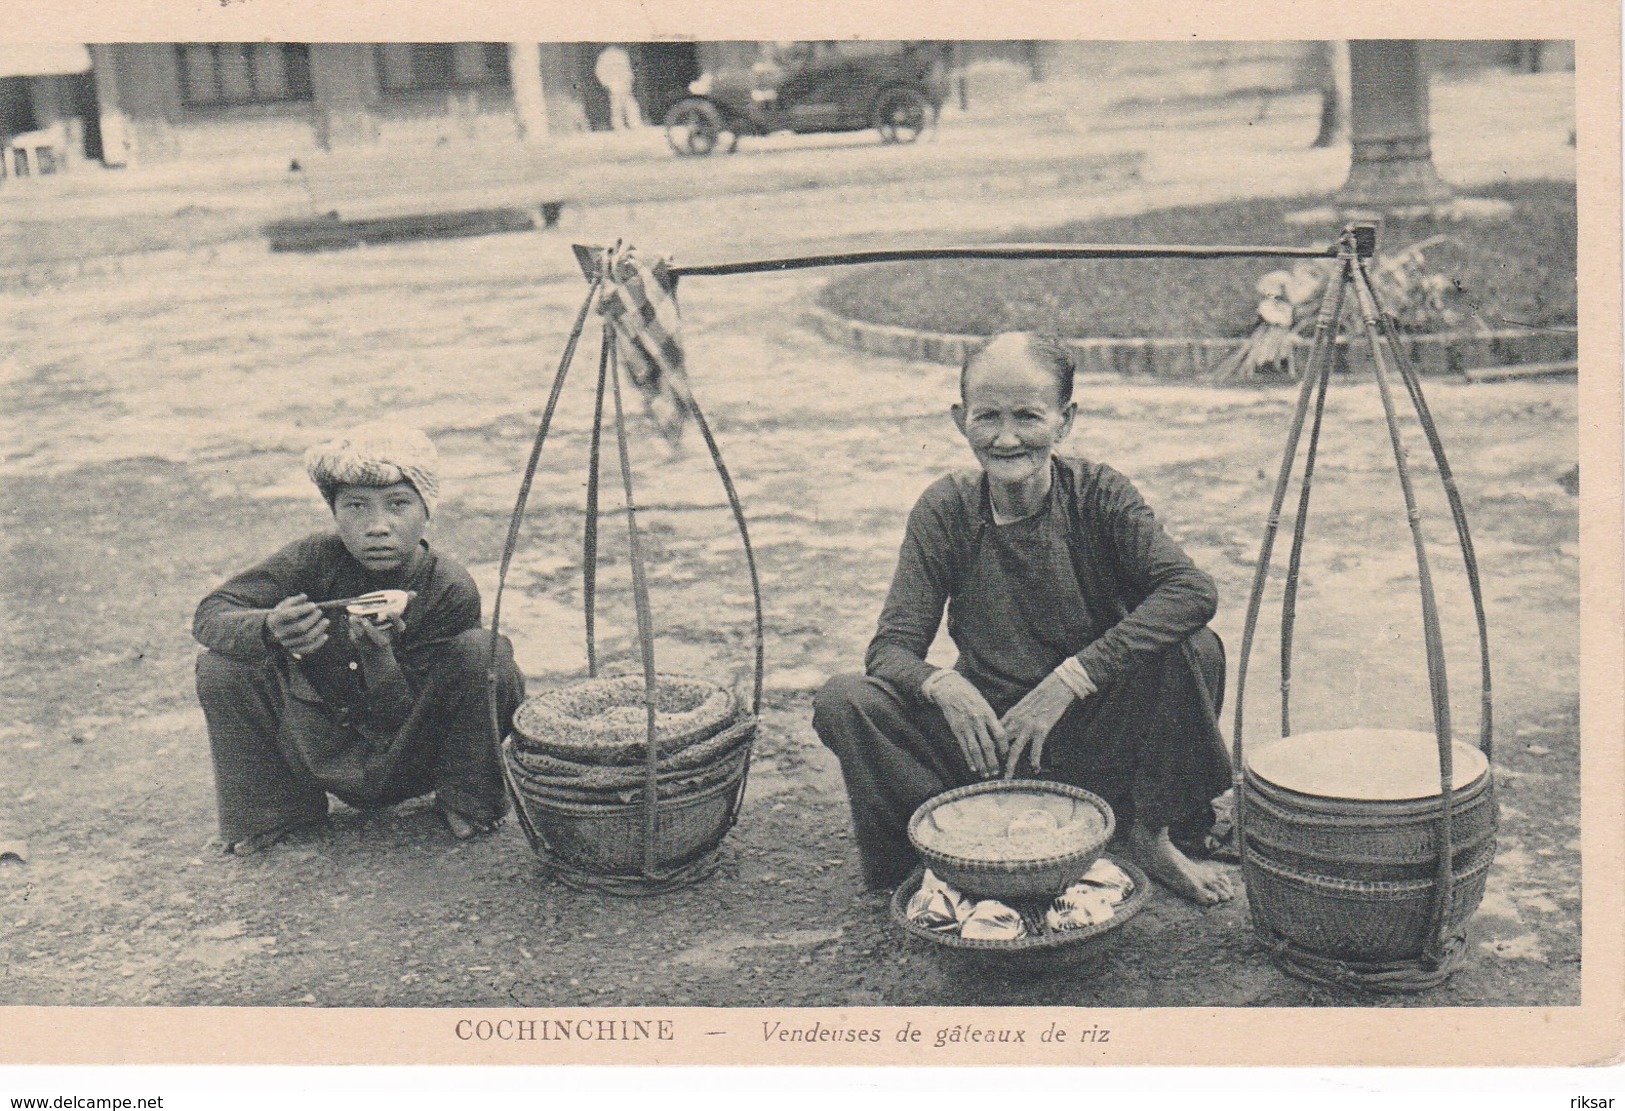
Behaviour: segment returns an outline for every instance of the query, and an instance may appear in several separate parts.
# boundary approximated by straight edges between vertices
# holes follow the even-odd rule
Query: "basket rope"
[[[1251,587],[1238,660],[1233,732],[1232,786],[1236,801],[1233,819],[1238,855],[1245,861],[1246,843],[1243,768],[1243,743],[1246,682],[1251,651],[1281,513],[1314,383],[1326,370],[1334,331],[1341,313],[1347,270],[1346,258],[1336,281],[1330,282],[1318,310],[1312,345],[1293,417],[1290,423],[1279,474],[1274,491]]]
[[[594,279],[572,326],[546,403],[522,478],[499,565],[497,590],[493,602],[487,673],[487,691],[488,713],[493,744],[499,744],[501,739],[500,717],[498,707],[498,649],[502,599],[528,497],[568,370],[571,364],[588,315],[601,292],[602,276]],[[528,837],[532,834],[527,823],[522,822]]]
[[[605,395],[612,344],[604,343],[601,349],[595,395],[595,404],[589,451],[589,464],[583,537],[583,607],[588,672],[590,679],[598,676],[595,629],[595,610],[601,445]]]
[[[1446,945],[1446,916],[1453,894],[1454,877],[1453,830],[1453,754],[1447,675],[1437,603],[1414,491],[1398,424],[1384,349],[1384,339],[1377,322],[1380,314],[1372,287],[1364,271],[1353,270],[1362,320],[1371,348],[1373,368],[1392,445],[1417,563],[1430,692],[1440,755],[1441,813],[1439,837],[1437,891],[1434,903],[1435,931],[1424,954],[1434,965],[1442,961]]]
[[[1310,431],[1289,559],[1289,568],[1283,594],[1280,652],[1281,728],[1284,735],[1290,735],[1290,695],[1293,635],[1295,623],[1297,595],[1315,465],[1323,422],[1325,403],[1329,390],[1333,360],[1322,352]],[[1333,327],[1340,318],[1342,283],[1339,283],[1339,294],[1331,309]]]
[[[1408,983],[1385,990],[1417,990],[1439,983],[1461,961],[1465,944],[1448,930],[1448,909],[1454,896],[1453,842],[1453,761],[1448,682],[1438,608],[1417,505],[1398,422],[1387,359],[1390,354],[1431,449],[1451,509],[1475,611],[1481,662],[1480,746],[1488,759],[1492,753],[1491,681],[1486,618],[1476,560],[1461,500],[1416,372],[1405,353],[1391,316],[1383,309],[1353,235],[1346,231],[1339,244],[1340,273],[1322,298],[1311,353],[1288,436],[1252,584],[1239,659],[1233,743],[1233,781],[1237,795],[1236,826],[1238,845],[1244,862],[1247,856],[1243,728],[1246,674],[1281,511],[1296,459],[1303,424],[1312,394],[1316,400],[1298,505],[1282,610],[1281,663],[1281,735],[1290,736],[1291,653],[1298,579],[1317,449],[1331,372],[1330,342],[1340,320],[1346,287],[1352,285],[1366,336],[1416,556],[1432,714],[1439,753],[1441,805],[1436,839],[1437,861],[1429,938],[1419,961],[1368,969],[1345,962],[1325,962],[1293,950],[1290,965],[1311,977],[1346,984],[1367,975],[1371,985]]]

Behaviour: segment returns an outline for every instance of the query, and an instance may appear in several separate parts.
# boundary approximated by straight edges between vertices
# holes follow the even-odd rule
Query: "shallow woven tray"
[[[966,894],[1003,899],[1042,898],[1056,894],[1083,875],[1104,849],[1115,829],[1115,818],[1109,804],[1092,793],[1068,784],[1044,780],[995,780],[950,790],[927,801],[916,810],[908,823],[908,836],[917,853],[940,878]],[[1093,807],[1104,819],[1103,828],[1093,837],[1067,850],[1041,857],[1012,860],[973,859],[940,850],[920,838],[919,831],[934,810],[975,796],[1008,793],[1050,794]]]
[[[628,764],[640,761],[646,756],[647,732],[644,679],[636,674],[580,681],[527,699],[514,715],[513,731],[518,746],[583,764]],[[716,734],[739,714],[734,693],[711,682],[682,676],[657,675],[655,696],[657,745],[663,757]]]
[[[1093,956],[1112,937],[1114,932],[1137,914],[1151,897],[1151,880],[1134,862],[1107,857],[1134,880],[1134,890],[1105,922],[1072,930],[1049,932],[1042,919],[1051,899],[1010,905],[1022,915],[1030,934],[1026,937],[1011,941],[968,939],[931,930],[907,918],[907,903],[922,884],[926,865],[919,865],[893,894],[890,905],[892,921],[910,936],[978,964],[989,966],[1026,967],[1055,967],[1073,964]]]

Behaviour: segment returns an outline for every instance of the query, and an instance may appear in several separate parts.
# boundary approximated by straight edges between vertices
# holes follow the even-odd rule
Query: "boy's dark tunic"
[[[1186,656],[1187,644],[1215,710],[1223,693],[1223,647],[1206,625],[1217,605],[1214,584],[1165,533],[1128,479],[1105,465],[1056,457],[1048,504],[1032,517],[1000,526],[993,521],[985,477],[978,471],[946,476],[927,489],[911,512],[894,579],[866,660],[866,676],[837,676],[815,698],[814,730],[841,761],[867,881],[876,887],[899,883],[915,862],[905,825],[916,806],[946,789],[977,781],[939,709],[919,692],[935,669],[924,661],[947,606],[948,632],[960,653],[956,665],[1001,717],[1069,655],[1078,658],[1099,692],[1073,704],[1050,733],[1043,754],[1045,775],[1084,787],[1107,799],[1123,827],[1136,818],[1154,827],[1202,820],[1211,801],[1229,785],[1229,762]]]
[[[435,791],[439,802],[476,823],[498,819],[508,808],[498,753],[491,731],[486,678],[490,633],[480,628],[480,596],[471,576],[455,562],[425,549],[415,572],[372,573],[355,560],[335,534],[316,534],[289,545],[260,564],[234,577],[204,599],[194,616],[193,637],[207,649],[197,660],[197,684],[210,735],[222,836],[226,844],[326,816],[328,791],[352,805],[383,805]],[[303,661],[296,661],[269,637],[266,613],[284,598],[303,593],[312,601],[349,597],[386,587],[416,591],[394,650],[403,682],[368,690],[347,635],[344,614],[331,615],[330,641]],[[523,682],[504,638],[499,650],[498,717],[504,733],[523,694]]]

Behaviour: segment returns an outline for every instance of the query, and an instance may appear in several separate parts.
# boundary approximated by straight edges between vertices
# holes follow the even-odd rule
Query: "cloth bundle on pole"
[[[642,395],[648,413],[668,442],[676,445],[695,406],[688,384],[676,297],[676,281],[665,257],[648,261],[632,247],[618,245],[608,253],[604,268],[605,288],[598,308],[614,330],[618,360]]]

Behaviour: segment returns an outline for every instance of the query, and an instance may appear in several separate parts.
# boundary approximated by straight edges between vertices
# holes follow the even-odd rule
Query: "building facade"
[[[115,166],[319,152],[363,152],[371,148],[429,148],[465,141],[522,141],[610,127],[609,98],[594,76],[595,62],[608,43],[459,43],[123,43],[90,45],[88,72],[69,72],[68,61],[52,61],[55,70],[28,75],[29,58],[0,59],[0,143],[21,131],[54,127],[69,139],[71,157],[97,159]],[[1026,80],[1083,79],[1125,100],[1311,88],[1322,80],[1320,44],[1301,42],[1010,42],[966,42],[958,46],[958,64],[1008,63]],[[624,43],[636,73],[635,93],[647,121],[656,122],[702,72],[750,66],[762,46],[754,41]],[[1571,43],[1429,43],[1431,69],[1481,65],[1573,68]]]
[[[605,43],[459,43],[97,43],[90,47],[104,161],[112,165],[133,165],[240,155],[266,149],[292,153],[353,150],[382,145],[430,146],[464,140],[518,140],[609,127],[609,99],[592,74]],[[637,78],[635,92],[648,119],[658,120],[704,69],[755,56],[755,43],[675,43],[620,43],[631,54]]]

